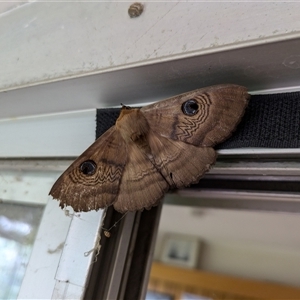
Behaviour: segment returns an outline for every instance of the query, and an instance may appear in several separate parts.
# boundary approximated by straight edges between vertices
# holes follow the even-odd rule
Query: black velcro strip
[[[111,127],[114,125],[119,115],[121,109],[119,108],[109,108],[107,109],[97,109],[96,122],[96,138],[98,138],[99,137]]]
[[[300,92],[287,93],[262,95],[256,95],[252,96],[243,118],[237,129],[229,139],[216,147],[219,149],[242,148],[250,147],[271,148],[300,148]],[[108,109],[97,109],[97,120],[96,137],[100,136],[108,129],[115,124],[115,122],[118,117],[120,110],[119,108],[112,108]]]

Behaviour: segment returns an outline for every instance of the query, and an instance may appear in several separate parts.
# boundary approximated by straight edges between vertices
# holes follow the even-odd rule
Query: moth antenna
[[[119,104],[122,106],[122,109],[131,109],[131,107],[129,106],[127,106],[122,103]]]

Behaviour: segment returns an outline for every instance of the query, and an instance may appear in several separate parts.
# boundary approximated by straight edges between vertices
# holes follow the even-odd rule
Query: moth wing
[[[218,85],[210,87],[196,90],[167,99],[141,108],[141,111],[146,118],[152,130],[156,133],[164,137],[181,141],[198,146],[207,146],[211,147],[221,142],[230,136],[232,132],[236,127],[242,117],[249,98],[246,88],[238,85]],[[193,99],[197,102],[198,112],[194,115],[185,115],[182,110],[183,105],[188,99]]]
[[[122,213],[129,211],[135,211],[145,209],[143,208],[149,209],[153,206],[156,206],[164,195],[169,189],[169,185],[150,160],[146,153],[139,148],[133,142],[128,145],[128,160],[123,172],[123,175],[121,180],[119,193],[116,201],[113,205],[116,210]]]
[[[212,164],[214,164],[217,156],[215,150],[210,147],[199,147],[176,140],[169,139],[158,135],[155,133],[150,131],[149,136],[149,143],[153,157],[153,162],[160,171],[160,172],[172,188],[182,188],[198,182],[205,172],[207,172]]]
[[[107,207],[115,201],[119,191],[119,187],[123,172],[127,159],[127,145],[117,129],[113,126],[101,136],[84,152],[80,155],[58,179],[53,186],[49,194],[55,199],[60,200],[60,205],[62,208],[67,205],[72,206],[75,212],[83,211],[96,210]],[[87,161],[93,161],[96,167],[94,174],[87,175],[82,172],[80,168],[81,164]]]

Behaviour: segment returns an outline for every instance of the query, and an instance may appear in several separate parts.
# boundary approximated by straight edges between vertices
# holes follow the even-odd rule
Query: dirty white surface
[[[9,202],[10,199],[26,205],[26,203],[46,204],[45,209],[34,244],[33,248],[23,281],[19,292],[18,299],[78,299],[83,296],[85,288],[94,256],[98,249],[99,241],[99,237],[98,233],[100,229],[103,211],[104,210],[73,214],[71,208],[64,210],[60,209],[58,205],[58,201],[54,201],[50,196],[47,197],[49,190],[57,177],[59,176],[59,172],[34,172],[35,177],[40,179],[37,181],[28,183],[32,172],[23,172],[23,175],[18,175],[21,171],[11,172],[12,178],[18,176],[20,183],[16,184],[8,182],[4,182],[4,187],[13,187],[16,192],[15,194],[10,193],[3,201]],[[19,185],[23,180],[29,195],[23,195],[25,188]],[[4,176],[0,174],[4,181],[9,177],[4,172]],[[0,196],[2,192],[0,189]]]
[[[54,288],[56,283],[55,276],[70,225],[72,219],[64,214],[63,210],[58,209],[58,205],[57,202],[49,199],[44,212],[36,238],[29,263],[27,266],[25,276],[22,283],[18,297],[18,299],[51,299]]]
[[[66,241],[56,274],[55,278],[56,280],[56,284],[52,298],[55,299],[76,299],[78,295],[82,295],[88,282],[89,271],[95,258],[100,248],[98,248],[100,240],[100,226],[101,228],[103,210],[99,210],[98,212],[94,211],[83,213],[78,213],[74,215]]]
[[[1,164],[0,169],[0,199],[7,202],[11,201],[15,201],[19,203],[23,203],[25,206],[27,203],[34,204],[41,204],[46,205],[47,201],[47,196],[49,192],[49,189],[57,177],[59,173],[50,172],[46,173],[39,171],[30,170],[24,171],[21,168],[18,170],[5,169]]]
[[[0,92],[0,119],[105,107],[119,106],[121,102],[127,105],[135,105],[148,103],[204,86],[223,83],[234,83],[244,85],[252,92],[281,89],[298,90],[300,81],[300,20],[298,16],[300,2],[260,1],[177,2],[173,1],[157,2],[143,1],[145,8],[140,17],[131,19],[127,12],[130,3],[126,1],[110,2],[97,1],[63,2],[36,1],[23,4],[17,3],[0,14]]]
[[[22,1],[12,1],[0,2],[0,18],[2,13],[3,14],[7,13],[12,10],[16,9],[22,5],[27,4],[31,1],[29,0],[26,0]]]
[[[0,134],[5,142],[1,144],[0,151],[0,157],[51,157],[57,156],[62,157],[73,157],[77,156],[81,153],[91,144],[95,141],[96,113],[94,108],[89,110],[79,111],[66,113],[52,114],[24,117],[5,119],[0,120]]]
[[[18,7],[0,15],[0,59],[1,63],[0,74],[0,90],[6,90],[90,74],[99,73],[183,58],[252,45],[299,37],[300,21],[298,13],[300,8],[300,2],[225,2],[185,2],[173,1],[159,2],[143,1],[145,7],[141,17],[131,19],[127,12],[130,2],[52,2],[36,1]],[[299,53],[296,53],[292,63],[295,68],[299,65]]]

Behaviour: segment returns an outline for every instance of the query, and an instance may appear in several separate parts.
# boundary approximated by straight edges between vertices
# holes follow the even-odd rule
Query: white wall
[[[200,269],[241,277],[255,279],[263,281],[282,283],[300,287],[300,272],[299,268],[300,262],[300,251],[287,249],[280,249],[273,247],[268,247],[250,243],[242,243],[238,241],[210,241],[206,243],[204,241],[203,253],[201,257]]]
[[[288,213],[211,209],[202,209],[182,206],[164,205],[160,222],[159,233],[155,254],[155,258],[159,261],[165,233],[172,233],[197,236],[201,242],[198,268],[204,270],[246,278],[281,283],[300,287],[300,238],[298,229],[300,225],[300,219],[298,214]]]

